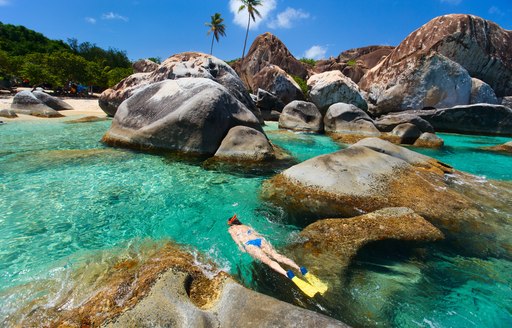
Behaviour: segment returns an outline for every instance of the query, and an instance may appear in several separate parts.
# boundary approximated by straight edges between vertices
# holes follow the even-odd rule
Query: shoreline
[[[97,98],[88,99],[78,98],[71,98],[66,97],[62,98],[59,98],[67,103],[74,108],[71,110],[67,110],[57,111],[61,114],[66,117],[83,116],[96,116],[102,118],[107,116],[105,112],[99,107],[98,100]],[[57,118],[52,118],[38,117],[25,114],[18,114],[17,112],[18,117],[12,118],[0,117],[0,121],[7,123],[9,122],[24,121],[51,120],[55,120]],[[0,98],[0,110],[5,109],[10,109],[12,101],[14,96],[4,98]]]

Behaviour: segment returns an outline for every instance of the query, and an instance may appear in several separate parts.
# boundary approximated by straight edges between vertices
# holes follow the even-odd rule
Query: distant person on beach
[[[268,241],[261,235],[249,226],[242,224],[235,213],[228,221],[229,226],[228,231],[240,250],[247,253],[252,257],[267,265],[275,271],[289,278],[307,295],[311,297],[318,292],[322,294],[327,290],[327,286],[317,278],[308,272],[305,267],[300,267],[292,260],[278,253]],[[279,263],[287,265],[301,272],[308,282],[302,280],[295,276],[292,270],[285,270]]]

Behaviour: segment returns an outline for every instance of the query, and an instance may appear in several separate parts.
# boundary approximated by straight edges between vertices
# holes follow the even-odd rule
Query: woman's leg
[[[263,263],[267,265],[277,272],[287,277],[286,270],[283,269],[278,263],[274,261],[265,254],[259,247],[251,245],[249,245],[245,247],[246,251],[254,258],[259,260]]]
[[[295,269],[300,270],[300,267],[292,260],[278,253],[277,252],[270,243],[263,239],[262,241],[261,250],[265,253],[270,257],[281,263],[285,264]]]

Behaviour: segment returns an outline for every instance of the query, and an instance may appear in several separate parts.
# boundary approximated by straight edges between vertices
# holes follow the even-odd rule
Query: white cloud
[[[325,47],[317,45],[313,45],[312,47],[307,50],[306,51],[304,55],[305,58],[308,58],[317,60],[325,57],[325,55],[327,51],[327,47]]]
[[[505,14],[504,12],[497,7],[495,6],[491,6],[488,11],[489,13],[490,14],[500,16],[504,16]]]
[[[0,0],[0,6],[5,6],[9,5],[9,1],[7,0]]]
[[[94,24],[96,23],[96,19],[91,17],[85,17],[85,20],[87,23]]]
[[[294,21],[301,19],[305,19],[310,17],[310,14],[306,12],[301,9],[296,9],[288,7],[286,10],[278,14],[275,19],[269,22],[268,27],[273,28],[291,28]]]
[[[276,0],[263,0],[261,6],[256,7],[260,14],[261,14],[261,18],[256,15],[255,16],[256,19],[254,23],[251,19],[250,29],[255,29],[259,26],[261,22],[265,20],[269,15],[276,7]],[[234,16],[234,23],[241,27],[246,28],[248,21],[249,16],[247,10],[243,10],[239,13],[238,10],[243,3],[239,0],[230,0],[229,7]]]
[[[461,0],[440,0],[441,3],[444,3],[452,5],[458,5],[463,1]]]
[[[105,13],[102,15],[102,19],[107,20],[121,20],[126,22],[129,20],[128,17],[122,16],[116,13],[110,12],[109,13]]]

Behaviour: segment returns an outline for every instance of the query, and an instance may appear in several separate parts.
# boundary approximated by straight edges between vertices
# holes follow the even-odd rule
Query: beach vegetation
[[[244,60],[246,47],[250,25],[251,20],[254,21],[256,20],[256,16],[261,17],[261,15],[259,11],[258,11],[256,7],[262,5],[262,1],[260,0],[240,0],[243,4],[239,7],[238,12],[240,12],[244,10],[247,10],[248,14],[248,20],[245,39],[244,44],[242,56],[242,61]]]
[[[162,61],[161,57],[151,57],[147,58],[147,59],[156,63],[157,64],[161,64],[162,62]]]
[[[315,60],[311,58],[307,58],[303,57],[304,58],[300,58],[299,61],[311,67],[314,67],[316,65],[316,61]]]
[[[299,86],[305,98],[307,98],[308,94],[308,89],[307,82],[299,76],[291,75],[291,76],[293,79]]]
[[[117,83],[123,78],[133,73],[131,66],[131,62],[128,58],[126,52],[111,48],[104,49],[90,42],[79,43],[77,39],[68,39],[68,43],[58,40],[52,40],[47,38],[42,34],[21,26],[0,23],[0,81],[8,81],[3,84],[17,84],[23,81],[30,86],[45,85],[54,88],[66,88],[70,82],[82,84],[95,87],[98,91],[109,87]]]
[[[226,35],[225,30],[225,24],[223,24],[224,19],[222,18],[220,13],[215,13],[215,14],[211,16],[211,20],[209,23],[205,23],[205,25],[209,27],[208,34],[207,32],[208,35],[212,34],[212,39],[211,44],[210,55],[212,55],[214,40],[216,40],[218,44],[220,36],[224,36]]]

